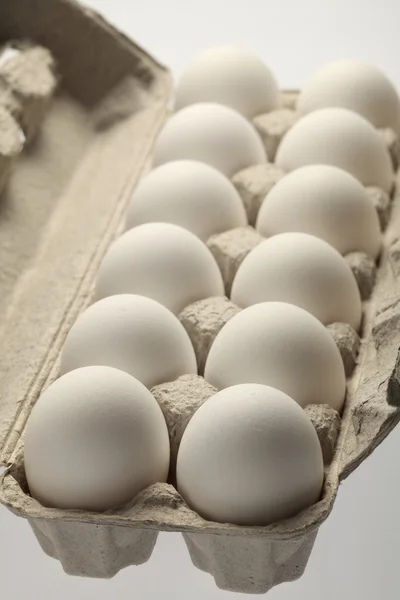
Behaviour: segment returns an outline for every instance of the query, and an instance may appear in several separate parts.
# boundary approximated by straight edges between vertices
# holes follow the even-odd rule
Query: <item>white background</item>
[[[188,59],[207,46],[224,43],[241,44],[259,54],[275,72],[282,87],[299,87],[314,69],[332,59],[343,57],[360,58],[374,63],[385,71],[400,88],[400,3],[396,0],[241,0],[180,0],[91,0],[87,3],[96,8],[179,75]],[[275,588],[268,595],[269,600],[377,600],[394,600],[400,598],[400,468],[400,427],[342,486],[332,515],[321,529],[306,572],[301,580]],[[0,596],[8,600],[19,600],[29,597],[39,600],[116,600],[135,599],[152,600],[160,596],[165,600],[244,598],[249,596],[234,595],[218,590],[210,577],[192,567],[180,534],[162,534],[151,559],[145,566],[127,568],[110,581],[81,579],[66,576],[58,563],[43,554],[27,524],[0,507]]]

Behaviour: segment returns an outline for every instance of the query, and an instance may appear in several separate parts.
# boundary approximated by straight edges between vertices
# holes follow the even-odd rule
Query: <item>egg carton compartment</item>
[[[54,120],[64,124],[68,143],[48,147],[46,162],[38,157],[31,168],[39,178],[55,170],[63,154],[64,176],[52,196],[56,205],[36,222],[30,214],[23,215],[33,228],[34,240],[8,289],[8,312],[0,331],[0,346],[4,360],[1,365],[0,432],[1,461],[7,468],[1,479],[0,501],[17,515],[27,518],[44,552],[60,561],[67,574],[109,578],[123,568],[148,561],[159,531],[182,531],[193,565],[213,576],[219,588],[237,592],[263,593],[282,582],[299,578],[305,569],[319,528],[332,511],[339,484],[370,454],[400,420],[399,370],[400,288],[395,276],[400,272],[399,197],[388,203],[384,248],[378,266],[359,252],[347,257],[365,300],[361,343],[355,331],[342,323],[327,326],[340,350],[348,377],[346,404],[341,416],[324,404],[305,407],[321,441],[325,463],[325,480],[320,502],[291,518],[268,526],[248,527],[207,521],[190,509],[174,487],[176,453],[184,430],[194,412],[216,391],[201,376],[210,346],[223,325],[241,310],[225,297],[210,298],[186,307],[179,316],[195,347],[200,375],[188,375],[151,389],[163,411],[168,427],[172,452],[169,482],[150,486],[124,506],[102,513],[45,508],[29,495],[23,464],[23,435],[29,412],[43,390],[59,376],[59,352],[76,317],[91,301],[94,281],[102,258],[118,231],[132,190],[146,164],[154,139],[164,120],[171,89],[169,74],[148,56],[93,13],[69,0],[36,0],[47,20],[33,19],[31,2],[17,0],[17,8],[0,7],[0,33],[5,29],[5,39],[28,37],[50,49],[59,66],[62,87],[45,119],[40,137],[49,129],[59,141],[60,133],[52,123],[52,113],[67,115]],[[262,199],[285,172],[270,164],[252,167],[234,176],[233,181],[246,205],[250,226],[216,235],[207,242],[222,271],[228,296],[235,272],[245,257],[263,238],[253,227]],[[288,129],[296,101],[296,91],[282,94],[285,111],[268,119],[263,143],[268,143],[269,128],[275,145]],[[30,239],[18,235],[18,221],[9,225],[26,254]],[[396,148],[397,141],[387,137],[388,148]],[[64,158],[71,145],[74,161]],[[376,204],[377,208],[387,199],[381,194]],[[19,260],[19,252],[13,248],[13,260]],[[37,139],[29,152],[35,157]],[[14,177],[21,171],[20,160]],[[289,117],[284,126],[282,115]]]
[[[236,174],[232,179],[234,185],[242,199],[246,210],[249,225],[254,227],[260,207],[267,194],[278,181],[285,175],[284,171],[272,163],[268,163],[260,165],[256,165],[243,170]]]
[[[77,576],[87,576],[89,572],[92,577],[105,578],[110,578],[116,575],[122,568],[133,565],[140,565],[147,562],[151,556],[158,537],[158,531],[149,532],[138,529],[98,525],[94,527],[90,524],[80,522],[71,527],[69,522],[59,521],[56,528],[47,521],[28,519],[31,527],[43,551],[51,557],[60,560],[66,573]]]
[[[360,337],[352,327],[346,323],[333,323],[327,326],[328,331],[330,332],[339,350],[343,361],[346,377],[351,377],[356,365],[361,343]]]
[[[299,117],[296,111],[290,108],[280,108],[266,114],[257,116],[253,120],[253,124],[263,141],[268,157],[271,162],[275,160],[276,153],[280,143],[286,133],[297,121]]]
[[[367,192],[371,199],[377,211],[380,223],[381,229],[383,231],[385,230],[388,224],[390,218],[391,204],[391,200],[393,196],[394,190],[391,196],[381,189],[374,186],[370,186],[366,188]]]

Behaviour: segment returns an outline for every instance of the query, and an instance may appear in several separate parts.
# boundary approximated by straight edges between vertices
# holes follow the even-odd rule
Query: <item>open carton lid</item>
[[[80,160],[70,170],[62,185],[57,186],[51,216],[36,229],[38,243],[30,260],[26,262],[7,297],[7,312],[0,312],[0,458],[3,465],[12,466],[21,444],[21,436],[31,409],[43,387],[57,377],[57,359],[64,340],[71,326],[90,299],[94,278],[104,253],[117,233],[131,192],[148,162],[155,138],[166,117],[172,86],[169,73],[138,47],[92,12],[71,0],[16,0],[0,5],[0,35],[4,40],[28,37],[49,48],[58,62],[62,78],[61,88],[69,93],[64,103],[72,96],[75,117],[77,106],[81,121],[71,141],[81,148]],[[0,499],[15,513],[34,518],[104,523],[154,529],[238,535],[270,535],[282,539],[292,539],[318,527],[331,512],[340,480],[352,472],[400,421],[400,395],[398,369],[400,318],[400,262],[394,239],[384,249],[372,298],[365,306],[365,323],[359,364],[351,381],[335,456],[329,468],[321,501],[293,518],[267,527],[241,527],[205,521],[186,508],[177,519],[175,492],[167,489],[171,502],[143,503],[143,508],[130,515],[104,513],[96,516],[86,513],[42,508],[33,501],[26,504],[14,479],[6,475],[0,486]],[[56,97],[53,120],[47,119],[47,137],[50,148],[60,149],[49,131],[50,125],[66,112]],[[400,231],[400,203],[397,199],[386,238]],[[13,203],[22,165],[19,159],[8,194]],[[84,140],[81,134],[86,116],[92,127]],[[38,160],[38,175],[47,164]],[[0,234],[0,272],[2,267],[2,240]],[[30,198],[35,196],[35,188],[29,185]],[[132,114],[127,114],[127,105],[136,108]],[[27,161],[36,156],[34,148]]]
[[[145,167],[156,136],[165,119],[172,88],[171,78],[167,70],[140,48],[104,21],[100,16],[72,0],[14,0],[0,5],[0,39],[5,43],[11,40],[28,40],[48,48],[55,58],[60,75],[60,91],[54,100],[40,138],[19,157],[9,185],[0,200],[4,208],[0,215],[0,383],[0,465],[9,465],[32,406],[46,381],[55,377],[55,362],[66,333],[89,298],[91,282],[103,255],[116,233],[131,192]]]

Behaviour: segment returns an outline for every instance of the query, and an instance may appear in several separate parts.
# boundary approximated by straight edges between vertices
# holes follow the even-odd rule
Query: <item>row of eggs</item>
[[[361,323],[362,307],[358,285],[348,264],[341,254],[325,241],[307,233],[285,232],[268,238],[253,249],[242,262],[233,280],[230,299],[242,309],[260,302],[271,301],[289,302],[307,310],[325,324],[344,321],[358,331]],[[100,268],[96,290],[96,299],[102,299],[111,295],[128,293],[144,295],[160,302],[177,315],[187,306],[201,299],[224,295],[224,285],[219,268],[209,249],[191,233],[178,226],[162,223],[150,223],[137,227],[125,234],[111,247]],[[376,210],[372,207],[374,217],[377,222]]]
[[[380,230],[375,208],[363,185],[354,176],[335,166],[319,164],[301,167],[281,178],[270,191],[261,206],[255,226],[259,233],[265,237],[286,232],[303,232],[323,239],[343,254],[355,251],[364,252],[375,259],[379,254],[381,243]],[[155,168],[141,180],[132,197],[127,214],[127,230],[151,222],[166,222],[181,226],[191,232],[205,242],[213,235],[247,225],[247,217],[241,198],[230,180],[214,168],[198,161],[188,160],[176,160]]]
[[[359,329],[362,309],[357,285],[342,254],[356,250],[377,258],[381,245],[379,220],[363,185],[377,185],[388,192],[394,184],[389,154],[375,129],[365,119],[346,109],[356,110],[378,127],[399,127],[398,95],[392,105],[391,85],[376,70],[344,63],[321,72],[301,94],[297,108],[304,113],[330,105],[328,90],[341,108],[320,110],[302,119],[286,135],[278,151],[277,164],[289,172],[271,191],[259,211],[256,227],[267,239],[253,250],[242,263],[233,282],[231,299],[244,309],[223,327],[211,347],[203,376],[219,390],[194,414],[181,440],[176,467],[178,489],[190,506],[208,519],[243,524],[266,524],[294,514],[318,500],[323,480],[323,461],[317,434],[301,406],[323,402],[341,411],[346,385],[342,358],[324,324],[342,320]],[[247,225],[246,213],[238,193],[228,178],[246,167],[267,161],[265,151],[258,135],[246,119],[278,107],[280,95],[270,71],[256,58],[232,47],[208,51],[190,66],[178,85],[176,106],[182,109],[171,118],[160,135],[155,152],[154,169],[137,187],[128,212],[127,231],[112,245],[99,270],[94,303],[77,319],[68,336],[61,357],[61,376],[39,399],[29,420],[25,440],[25,467],[31,494],[46,506],[104,511],[125,502],[155,481],[166,481],[169,469],[169,443],[166,425],[160,408],[149,390],[156,385],[197,371],[195,354],[188,335],[176,316],[189,304],[202,298],[224,295],[223,281],[216,262],[204,242],[213,234]],[[353,106],[348,78],[359,86],[360,106]],[[375,94],[367,103],[363,92],[369,86]],[[336,92],[342,86],[348,98]]]
[[[176,112],[163,129],[155,149],[155,166],[182,158],[199,160],[214,166],[230,177],[249,166],[264,162],[266,158],[264,146],[248,120],[280,107],[281,98],[275,79],[267,67],[256,57],[238,48],[223,47],[212,49],[199,56],[186,70],[178,84],[176,96]],[[300,93],[296,107],[299,119],[284,138],[276,157],[276,164],[287,172],[308,164],[332,164],[350,172],[365,185],[375,185],[386,191],[390,190],[393,180],[389,156],[376,128],[388,128],[400,135],[400,104],[398,94],[389,80],[375,67],[355,61],[344,60],[329,64],[314,75]]]
[[[260,114],[267,113],[280,107],[281,95],[275,78],[267,66],[256,56],[241,48],[230,46],[222,46],[209,49],[196,57],[188,66],[178,82],[175,105],[178,110],[190,105],[203,102],[213,102],[231,107],[249,120]],[[398,93],[388,78],[377,67],[354,60],[345,59],[329,63],[314,73],[302,88],[297,104],[297,110],[304,115],[323,108],[342,107],[360,114],[377,128],[390,128],[400,135],[400,110]]]
[[[302,406],[323,401],[340,410],[344,399],[346,382],[342,360],[334,340],[324,326],[309,313],[291,304],[269,301],[247,308],[231,319],[216,337],[206,364],[205,379],[220,390],[203,404],[192,417],[183,435],[176,461],[177,488],[189,505],[206,519],[247,525],[263,525],[295,514],[318,500],[323,480],[323,459],[319,439]],[[109,510],[129,501],[152,483],[167,481],[170,466],[169,435],[163,414],[149,387],[140,382],[170,368],[177,375],[197,372],[195,356],[188,336],[176,317],[158,302],[144,297],[127,294],[112,296],[95,303],[81,315],[68,338],[62,355],[61,376],[41,396],[32,410],[25,434],[25,469],[31,495],[44,506],[95,511]],[[74,365],[65,364],[72,345]]]

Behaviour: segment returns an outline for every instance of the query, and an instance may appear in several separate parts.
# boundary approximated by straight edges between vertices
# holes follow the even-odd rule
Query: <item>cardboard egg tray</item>
[[[193,342],[199,364],[199,375],[187,375],[152,389],[164,413],[169,430],[172,454],[169,484],[158,483],[144,490],[127,505],[101,514],[44,508],[29,495],[23,464],[23,433],[30,411],[40,394],[58,375],[58,358],[67,333],[81,311],[90,303],[97,270],[109,245],[122,230],[124,214],[134,187],[149,164],[154,141],[167,116],[167,106],[173,90],[169,72],[94,13],[70,0],[16,0],[0,4],[0,40],[20,39],[49,49],[60,74],[59,88],[35,141],[20,154],[0,201],[0,461],[6,468],[0,483],[0,501],[14,513],[28,520],[44,552],[60,561],[68,574],[105,578],[114,576],[121,568],[146,562],[150,557],[160,531],[182,532],[194,565],[212,575],[221,589],[261,594],[281,582],[294,580],[303,574],[319,528],[332,510],[339,485],[375,448],[400,421],[400,377],[398,351],[400,332],[400,198],[394,191],[391,200],[378,189],[371,190],[385,231],[383,251],[377,268],[366,256],[355,252],[347,257],[364,297],[364,318],[361,338],[343,323],[328,326],[340,349],[348,376],[348,392],[342,417],[324,405],[306,407],[321,440],[327,469],[321,501],[290,519],[264,527],[246,527],[206,521],[189,508],[173,486],[175,474],[174,462],[182,434],[193,413],[216,390],[201,378],[207,353],[218,331],[239,309],[226,298],[205,299],[186,308],[179,316]],[[248,212],[250,226],[216,235],[207,242],[220,267],[228,294],[236,269],[250,250],[262,240],[252,226],[263,197],[282,174],[273,164],[251,167],[233,178]],[[294,123],[295,91],[282,94],[284,108],[271,115],[257,118],[256,126],[272,155],[285,131]],[[383,132],[394,161],[398,160],[398,142],[390,132]]]

